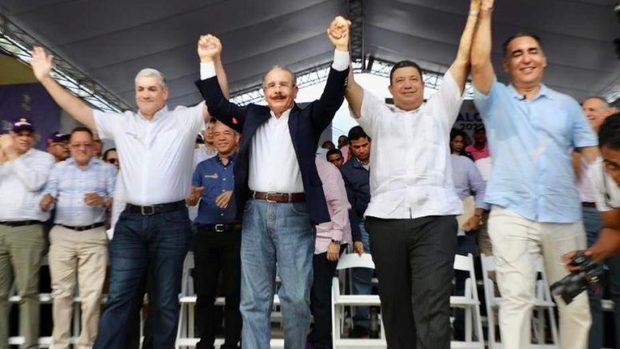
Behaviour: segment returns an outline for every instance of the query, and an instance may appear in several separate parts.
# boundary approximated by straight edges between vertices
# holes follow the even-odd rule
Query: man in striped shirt
[[[52,335],[54,348],[66,349],[70,347],[73,291],[77,279],[80,292],[82,315],[82,329],[76,348],[92,348],[97,332],[101,295],[107,264],[107,240],[104,224],[106,207],[110,204],[115,184],[116,171],[114,167],[95,157],[95,146],[92,131],[84,127],[77,127],[72,131],[69,146],[71,157],[64,161],[56,164],[46,185],[40,206],[43,211],[48,211],[54,203],[56,207],[55,227],[50,231],[50,242],[49,263],[52,286],[54,328]]]

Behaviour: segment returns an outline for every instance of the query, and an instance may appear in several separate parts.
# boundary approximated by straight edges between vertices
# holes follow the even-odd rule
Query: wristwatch
[[[341,241],[333,239],[331,239],[331,241],[332,243],[340,245],[341,243]]]

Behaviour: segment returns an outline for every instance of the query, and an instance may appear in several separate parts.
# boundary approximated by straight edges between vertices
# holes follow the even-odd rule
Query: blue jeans
[[[601,290],[595,292],[590,286],[588,289],[588,293],[592,322],[590,329],[588,341],[588,349],[597,349],[602,348],[603,334],[603,316],[601,300],[602,299]],[[595,243],[597,239],[602,226],[600,215],[596,208],[583,206],[582,209],[583,222],[587,238],[587,246],[590,247]]]
[[[372,278],[374,270],[366,268],[352,268],[352,293],[356,295],[368,295],[372,294]],[[355,315],[353,318],[354,325],[368,329],[370,321],[370,314],[369,307],[355,307]],[[361,237],[365,253],[371,253],[370,249],[369,236],[366,230],[363,221],[359,225]]]
[[[151,321],[153,349],[171,349],[175,344],[179,307],[178,296],[181,289],[181,278],[184,259],[191,243],[191,232],[187,209],[184,208],[176,211],[148,216],[123,212],[115,227],[115,234],[109,246],[110,264],[110,285],[107,303],[100,320],[98,334],[94,347],[96,349],[109,349],[124,348],[133,312],[143,300],[143,284],[148,272],[150,283],[150,308],[149,317]]]
[[[242,335],[242,347],[252,349],[265,349],[270,347],[270,318],[274,296],[276,271],[282,282],[278,293],[281,304],[284,332],[284,348],[289,349],[304,348],[310,319],[310,289],[312,282],[312,268],[315,233],[310,220],[306,203],[272,203],[260,200],[249,200],[245,208],[242,231],[241,252],[241,297],[240,308],[243,320]]]

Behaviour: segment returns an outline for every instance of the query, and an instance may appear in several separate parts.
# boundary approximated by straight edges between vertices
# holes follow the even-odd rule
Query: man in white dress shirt
[[[449,132],[458,115],[468,71],[471,42],[479,8],[479,0],[472,0],[468,20],[461,38],[456,59],[446,73],[439,91],[424,104],[422,72],[418,65],[410,61],[396,63],[391,72],[389,89],[394,98],[394,107],[385,105],[382,100],[363,90],[350,75],[346,96],[354,116],[373,141],[370,158],[370,184],[371,200],[365,213],[367,230],[370,236],[370,247],[378,276],[383,319],[388,347],[395,349],[404,348],[449,348],[451,335],[449,300],[453,275],[453,266],[456,244],[457,222],[455,216],[462,212],[462,206],[453,186],[449,148]]]
[[[20,118],[13,125],[11,134],[0,135],[0,341],[0,349],[8,349],[9,315],[8,299],[14,275],[17,291],[17,295],[21,297],[19,309],[20,315],[20,335],[24,337],[23,348],[38,348],[39,316],[38,287],[40,263],[45,245],[42,223],[49,218],[49,213],[41,210],[38,204],[41,192],[48,178],[55,161],[52,155],[32,148],[35,143],[35,133],[31,122],[26,118]]]
[[[135,94],[138,111],[119,113],[96,111],[61,87],[50,75],[53,58],[40,47],[34,47],[31,64],[36,77],[60,106],[77,120],[98,133],[101,138],[113,140],[121,154],[119,180],[123,190],[123,200],[126,206],[114,228],[114,237],[110,243],[110,287],[106,307],[100,319],[98,334],[94,348],[124,348],[128,333],[128,321],[143,299],[143,282],[148,275],[150,282],[150,300],[153,349],[169,349],[175,344],[179,306],[178,295],[181,289],[181,278],[183,261],[188,250],[191,238],[190,222],[184,200],[190,189],[195,136],[203,129],[203,104],[189,108],[181,107],[171,110],[166,106],[168,89],[163,75],[156,70],[148,68],[141,70],[135,78]],[[221,84],[227,89],[226,82],[222,79]]]

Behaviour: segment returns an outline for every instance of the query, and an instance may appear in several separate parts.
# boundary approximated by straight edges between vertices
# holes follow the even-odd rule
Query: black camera
[[[578,251],[570,261],[569,265],[577,268],[568,275],[559,281],[551,285],[550,289],[553,294],[561,296],[565,303],[567,304],[571,303],[574,298],[582,292],[585,291],[588,285],[598,288],[599,278],[602,273],[602,269],[599,264],[593,261],[581,251]]]

